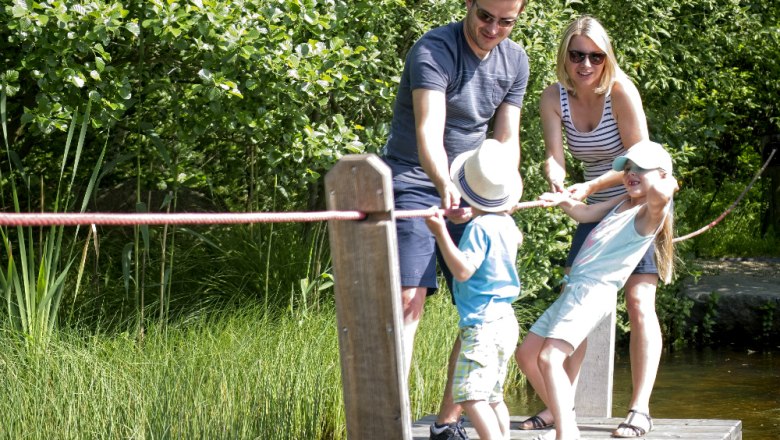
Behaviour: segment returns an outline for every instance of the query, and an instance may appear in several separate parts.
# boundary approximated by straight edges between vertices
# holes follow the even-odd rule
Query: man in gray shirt
[[[445,209],[463,207],[460,194],[451,180],[449,170],[452,160],[460,153],[476,149],[489,134],[506,147],[506,160],[520,164],[519,134],[521,110],[529,74],[528,58],[522,47],[508,38],[527,0],[466,0],[467,13],[463,20],[431,30],[418,40],[408,53],[396,99],[390,135],[384,149],[384,160],[392,170],[396,210],[425,209],[435,205]],[[409,374],[415,333],[422,314],[426,297],[437,290],[435,240],[422,218],[397,220],[402,296],[404,312],[404,336],[405,374]],[[431,439],[452,439],[467,438],[459,420],[461,408],[452,402],[451,377],[448,373],[448,382],[437,423],[431,427]],[[458,242],[469,216],[452,218],[457,224],[450,223],[449,228],[454,241]],[[451,360],[460,352],[460,341],[456,339],[452,352]],[[447,283],[451,284],[451,277],[445,265],[441,264]]]

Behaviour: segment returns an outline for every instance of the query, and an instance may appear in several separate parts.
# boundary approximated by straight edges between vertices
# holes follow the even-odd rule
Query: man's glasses
[[[478,19],[484,23],[489,25],[497,21],[498,26],[504,28],[508,28],[513,27],[516,23],[517,19],[498,19],[483,9],[478,6],[476,1],[474,1],[473,5],[476,10],[476,15]]]
[[[575,50],[568,50],[569,60],[573,63],[578,64],[583,62],[587,57],[592,65],[600,65],[604,62],[606,58],[606,54],[601,52],[592,52],[588,53]]]

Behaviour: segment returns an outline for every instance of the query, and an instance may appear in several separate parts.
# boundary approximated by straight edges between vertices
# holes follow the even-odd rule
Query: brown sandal
[[[537,414],[521,422],[517,429],[520,430],[539,430],[546,429],[554,427],[554,423],[548,423]],[[531,427],[525,427],[523,426],[531,422]]]
[[[635,438],[644,436],[653,429],[653,421],[649,414],[632,409],[628,411],[628,415],[625,422],[619,424],[616,430],[612,431],[612,437],[619,438]],[[638,426],[633,423],[634,417],[637,415],[643,416],[646,420],[648,425],[647,429]],[[627,429],[631,431],[631,435],[622,435],[617,432],[622,429]]]

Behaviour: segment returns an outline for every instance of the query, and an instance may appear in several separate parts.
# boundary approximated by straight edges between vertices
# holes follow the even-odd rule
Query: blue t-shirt
[[[489,122],[501,104],[506,103],[522,108],[523,100],[529,76],[529,66],[526,53],[520,45],[508,39],[503,40],[483,59],[477,58],[468,44],[463,28],[463,22],[457,22],[431,30],[418,40],[408,53],[395,101],[390,135],[384,148],[385,160],[392,170],[395,178],[412,183],[433,186],[421,166],[418,156],[412,93],[415,88],[445,92],[446,98],[446,117],[444,135],[444,145],[450,163],[460,153],[476,149],[486,137]]]
[[[491,322],[503,317],[514,317],[514,311],[511,304],[519,296],[521,283],[516,268],[517,252],[522,236],[511,216],[504,214],[483,214],[473,219],[466,228],[459,244],[459,248],[464,254],[466,259],[477,268],[473,275],[465,282],[453,281],[453,292],[456,305],[460,318],[459,323],[460,328]]]

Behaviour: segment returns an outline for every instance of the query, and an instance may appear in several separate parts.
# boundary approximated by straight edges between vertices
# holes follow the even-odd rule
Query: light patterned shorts
[[[575,349],[582,343],[596,326],[607,316],[615,310],[617,292],[613,286],[596,283],[585,280],[570,281],[560,296],[538,319],[530,328],[530,332],[546,338],[560,339],[568,343]]]
[[[453,382],[453,398],[456,403],[473,400],[486,401],[490,403],[497,403],[503,401],[503,387],[505,380],[509,361],[513,355],[518,340],[519,328],[516,318],[512,315],[489,323],[461,328],[459,334],[461,341],[461,348],[455,368]]]

